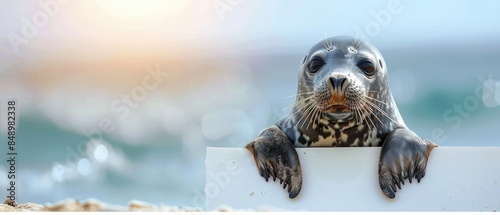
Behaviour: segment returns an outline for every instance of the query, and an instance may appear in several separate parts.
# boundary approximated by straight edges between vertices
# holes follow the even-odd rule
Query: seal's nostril
[[[330,77],[330,81],[334,90],[341,90],[346,86],[344,86],[347,82],[346,83],[347,78],[343,77]]]
[[[342,78],[338,79],[340,84],[339,85],[339,86],[342,90],[344,88],[344,84],[346,83],[347,78]]]

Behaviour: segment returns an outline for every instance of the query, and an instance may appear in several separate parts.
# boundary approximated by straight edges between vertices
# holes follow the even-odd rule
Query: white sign
[[[437,147],[432,151],[428,164],[426,175],[419,184],[415,179],[411,185],[407,179],[401,190],[397,191],[396,198],[391,200],[384,196],[379,187],[377,173],[380,147],[364,148],[311,148],[297,149],[301,162],[303,174],[303,183],[301,192],[298,197],[292,200],[279,183],[271,180],[267,182],[259,174],[251,154],[245,148],[224,148],[208,147],[206,161],[206,184],[205,193],[207,210],[211,211],[223,205],[238,209],[247,209],[258,210],[268,208],[282,210],[305,211],[496,211],[500,210],[500,147]]]

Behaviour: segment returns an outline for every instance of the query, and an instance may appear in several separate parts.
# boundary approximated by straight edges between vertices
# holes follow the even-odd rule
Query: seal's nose
[[[349,81],[348,81],[347,77],[346,77],[342,75],[334,74],[335,75],[331,75],[329,79],[331,83],[332,87],[334,91],[344,91],[347,86]]]

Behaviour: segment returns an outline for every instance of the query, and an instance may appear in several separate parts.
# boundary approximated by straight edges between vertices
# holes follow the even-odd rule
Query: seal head
[[[297,98],[293,107],[292,113],[288,118],[277,123],[298,147],[309,146],[379,146],[383,143],[380,136],[399,127],[406,127],[400,115],[388,86],[387,68],[383,57],[377,49],[369,43],[349,37],[335,37],[325,39],[316,44],[308,51],[301,64],[298,80]]]
[[[367,105],[364,99],[368,97],[369,92],[381,92],[383,86],[387,86],[387,73],[383,66],[384,60],[378,50],[372,46],[361,41],[353,41],[349,38],[342,37],[328,38],[313,46],[308,52],[303,61],[299,75],[298,99],[306,99],[311,96],[314,101],[315,108],[327,113],[328,117],[334,121],[339,122],[346,121],[356,118],[359,124],[365,116],[357,114],[363,107]]]

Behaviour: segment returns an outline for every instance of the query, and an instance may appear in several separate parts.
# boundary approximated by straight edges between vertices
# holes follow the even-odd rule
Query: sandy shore
[[[193,212],[204,211],[200,208],[180,207],[160,205],[156,205],[140,201],[134,200],[130,201],[129,206],[124,206],[108,204],[98,200],[92,199],[87,200],[82,202],[77,200],[71,199],[67,199],[54,204],[48,204],[44,205],[33,203],[24,203],[20,204],[16,203],[13,204],[14,206],[9,205],[10,200],[6,200],[4,204],[0,204],[0,212],[32,211],[82,211],[86,212],[99,211],[154,211],[177,212],[181,211],[188,212]],[[221,207],[218,211],[226,211],[228,208]]]
[[[167,206],[162,204],[158,205],[152,204],[146,202],[135,200],[130,201],[127,206],[109,204],[95,199],[89,199],[84,201],[80,201],[72,199],[67,199],[54,204],[49,204],[43,205],[35,203],[26,203],[18,204],[17,202],[13,203],[14,206],[10,206],[11,200],[7,199],[2,205],[0,202],[0,212],[34,212],[38,211],[42,212],[47,211],[89,212],[109,211],[112,212],[116,211],[120,212],[125,211],[148,212],[201,212],[206,211],[201,208],[189,207]],[[221,205],[212,212],[265,212],[288,211],[282,209],[271,207],[260,207],[257,209],[235,209],[225,205]]]

